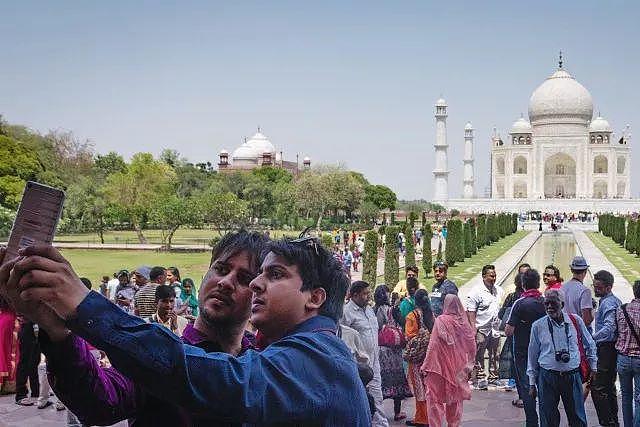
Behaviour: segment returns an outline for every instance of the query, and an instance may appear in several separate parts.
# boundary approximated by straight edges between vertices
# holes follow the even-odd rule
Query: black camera
[[[570,354],[568,350],[561,350],[555,352],[555,360],[559,362],[566,363],[570,362]]]

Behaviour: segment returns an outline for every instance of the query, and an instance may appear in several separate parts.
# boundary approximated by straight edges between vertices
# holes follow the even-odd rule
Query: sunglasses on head
[[[290,243],[303,245],[314,249],[316,254],[319,255],[318,244],[318,240],[316,237],[308,235],[309,230],[313,227],[308,227],[301,232],[298,238],[290,241]]]

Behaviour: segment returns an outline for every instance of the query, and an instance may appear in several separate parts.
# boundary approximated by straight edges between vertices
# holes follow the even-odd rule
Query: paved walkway
[[[614,285],[612,290],[614,294],[624,302],[629,302],[633,297],[632,285],[627,281],[614,264],[610,262],[602,252],[581,229],[574,228],[569,226],[573,233],[577,243],[578,247],[590,266],[589,270],[593,274],[598,271],[603,269],[612,273],[614,277]]]
[[[510,249],[493,262],[496,268],[497,279],[496,283],[500,285],[513,269],[516,268],[530,248],[531,248],[542,234],[540,231],[534,230],[524,237]],[[483,283],[481,273],[479,273],[461,287],[460,286],[459,294],[461,298],[464,298],[471,289],[476,285]]]

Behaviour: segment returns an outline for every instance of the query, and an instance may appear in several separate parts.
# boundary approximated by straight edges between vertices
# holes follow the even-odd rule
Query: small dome
[[[593,120],[590,124],[589,128],[589,132],[593,132],[610,133],[612,132],[612,129],[608,121],[600,116],[599,116]]]
[[[308,157],[304,157],[303,162],[306,163],[310,162],[312,160]]]
[[[222,149],[219,154],[222,155],[228,155],[229,153],[226,149]]]
[[[523,134],[521,133],[527,134],[532,133],[532,129],[531,125],[527,120],[522,117],[521,117],[517,120],[516,120],[512,126],[510,133],[513,134]]]
[[[447,106],[446,102],[443,98],[439,98],[436,102],[435,106]]]
[[[471,122],[467,122],[464,129],[467,130],[473,130],[473,126],[472,126]]]
[[[568,72],[563,69],[559,69],[544,81],[533,93],[529,102],[529,119],[534,125],[539,121],[575,119],[586,122],[592,119],[593,113],[593,105],[592,98],[588,90],[578,82]]]

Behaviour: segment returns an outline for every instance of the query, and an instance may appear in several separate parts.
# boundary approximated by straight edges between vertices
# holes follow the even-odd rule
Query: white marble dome
[[[473,130],[473,126],[472,126],[471,122],[467,122],[464,128],[466,130]]]
[[[588,90],[573,78],[568,72],[563,69],[559,69],[549,77],[533,92],[529,102],[529,118],[531,123],[535,124],[536,122],[561,119],[576,119],[585,123],[591,119],[593,115],[593,103],[591,95]]]
[[[263,154],[257,152],[254,148],[250,146],[245,142],[233,151],[232,157],[234,161],[241,160],[254,160]]]
[[[246,144],[255,150],[258,154],[260,156],[265,153],[270,153],[275,154],[276,150],[274,146],[265,135],[259,131],[249,139],[245,144]]]
[[[447,106],[446,102],[443,98],[439,98],[436,102],[435,106]]]
[[[523,134],[532,133],[532,129],[531,125],[527,120],[522,117],[521,117],[513,123],[510,133],[513,134]]]
[[[590,124],[589,128],[589,132],[611,133],[612,129],[608,121],[600,116],[599,116],[593,120]]]

